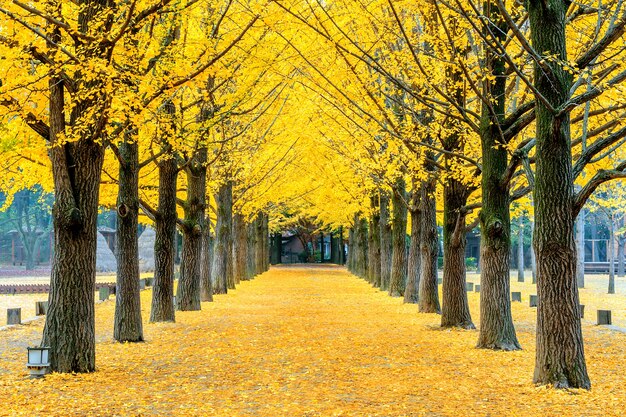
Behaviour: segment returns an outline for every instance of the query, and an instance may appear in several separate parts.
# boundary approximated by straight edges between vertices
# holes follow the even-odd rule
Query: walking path
[[[415,305],[404,305],[399,298],[391,298],[339,267],[325,266],[275,268],[210,303],[203,303],[201,312],[178,312],[176,324],[145,324],[145,344],[120,344],[112,342],[113,300],[97,305],[97,373],[86,375],[49,375],[43,380],[29,380],[24,366],[26,345],[37,343],[42,331],[42,321],[0,333],[0,415],[51,415],[312,416],[597,416],[622,415],[626,407],[626,335],[585,324],[586,349],[593,389],[590,393],[537,388],[531,384],[534,358],[534,310],[517,302],[512,309],[524,351],[503,353],[475,349],[477,331],[438,330],[439,315],[419,314]],[[144,321],[148,319],[150,290],[142,292]],[[470,293],[473,318],[478,319],[478,294]]]

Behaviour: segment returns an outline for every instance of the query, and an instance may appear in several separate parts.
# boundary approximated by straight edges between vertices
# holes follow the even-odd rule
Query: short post
[[[11,309],[7,309],[7,324],[10,325],[17,325],[21,324],[21,308],[9,308]]]
[[[104,286],[99,289],[99,299],[100,301],[104,301],[108,300],[110,293],[109,288],[108,286]]]
[[[611,325],[612,323],[611,310],[598,310],[597,313],[597,324],[600,325]]]
[[[580,316],[581,319],[584,318],[584,311],[585,305],[580,304],[579,306]]]
[[[466,291],[473,291],[474,289],[474,283],[470,282],[466,282]]]
[[[47,313],[49,302],[47,301],[38,301],[40,302],[36,302],[35,308],[35,312],[36,316],[46,315]]]
[[[145,279],[145,283],[146,287],[149,287],[153,285],[154,278],[152,277],[146,277]]]
[[[521,292],[511,292],[512,302],[521,302]]]
[[[48,372],[50,364],[49,359],[49,347],[27,347],[28,354],[28,358],[27,367],[30,371],[30,378],[41,378]]]
[[[538,296],[536,295],[530,295],[529,302],[529,306],[532,307],[537,307],[538,300]]]
[[[475,284],[474,286],[474,290],[476,293],[480,293],[481,285],[479,284]]]
[[[145,279],[141,279],[140,278],[139,283],[140,290],[144,290],[146,287],[146,281]]]

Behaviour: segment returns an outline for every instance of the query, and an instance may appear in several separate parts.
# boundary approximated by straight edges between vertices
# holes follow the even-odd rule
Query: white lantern
[[[48,371],[50,366],[49,359],[49,347],[28,347],[28,361],[27,366],[29,369],[31,378],[36,378],[43,377]]]

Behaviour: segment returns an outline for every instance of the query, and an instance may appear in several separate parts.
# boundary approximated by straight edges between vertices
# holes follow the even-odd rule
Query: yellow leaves
[[[68,415],[279,416],[458,416],[461,409],[464,416],[502,415],[507,416],[620,416],[626,406],[626,377],[623,371],[625,334],[593,327],[591,318],[583,320],[588,364],[594,386],[591,392],[576,390],[565,391],[532,386],[536,310],[527,306],[528,295],[535,292],[532,284],[512,282],[512,291],[522,291],[524,303],[513,303],[512,312],[524,351],[504,352],[475,349],[477,331],[438,330],[439,315],[417,313],[417,306],[404,303],[347,274],[343,268],[317,266],[293,268],[277,267],[225,295],[217,295],[215,303],[203,303],[201,312],[177,312],[177,323],[144,324],[146,343],[120,344],[112,342],[114,300],[96,304],[97,373],[82,375],[51,374],[43,380],[27,380],[23,343],[37,343],[42,331],[42,322],[0,334],[0,400],[7,415],[60,414]],[[594,311],[604,299],[605,277],[593,276],[580,294],[587,311]],[[616,295],[610,306],[624,324],[624,295]],[[467,293],[473,318],[478,319],[479,293]],[[143,318],[147,321],[151,292],[142,290]],[[467,281],[478,282],[478,276],[470,274]]]

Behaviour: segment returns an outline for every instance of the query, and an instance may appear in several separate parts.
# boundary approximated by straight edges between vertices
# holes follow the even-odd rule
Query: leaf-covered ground
[[[26,345],[38,342],[42,329],[42,321],[0,332],[0,415],[108,415],[339,416],[596,416],[623,415],[626,409],[626,335],[584,322],[587,358],[593,391],[560,391],[531,385],[534,357],[534,309],[529,308],[525,294],[523,303],[514,303],[513,312],[524,351],[506,353],[474,349],[478,332],[438,330],[439,316],[418,314],[416,305],[403,305],[400,299],[391,298],[337,267],[278,267],[224,296],[217,296],[215,303],[204,303],[200,312],[177,313],[177,324],[145,324],[146,343],[119,344],[112,342],[113,300],[97,305],[97,372],[89,375],[51,375],[42,380],[29,380],[24,366]],[[473,317],[478,322],[478,294],[470,293]],[[150,291],[143,291],[144,319],[148,317]]]

